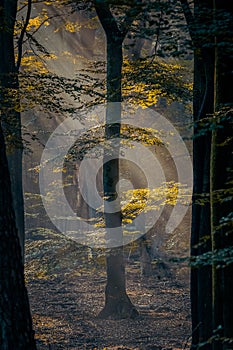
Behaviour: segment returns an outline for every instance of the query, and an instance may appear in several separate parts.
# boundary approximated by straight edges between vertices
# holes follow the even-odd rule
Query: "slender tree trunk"
[[[103,174],[103,184],[105,200],[105,205],[104,212],[106,231],[106,241],[108,249],[106,258],[107,270],[107,283],[105,293],[105,306],[98,316],[101,318],[111,318],[116,319],[137,317],[138,312],[131,302],[126,291],[125,266],[123,244],[122,217],[120,203],[120,199],[117,194],[116,186],[119,181],[119,157],[120,141],[121,115],[121,81],[123,57],[122,54],[122,45],[124,37],[117,27],[116,22],[109,9],[106,4],[101,7],[96,4],[96,10],[105,31],[107,42],[107,103],[106,116],[105,137],[110,145],[105,151],[104,155]],[[115,207],[113,213],[108,213],[109,205],[115,200]],[[112,231],[113,228],[117,228],[113,235]]]
[[[119,159],[121,116],[121,79],[122,57],[122,39],[115,40],[108,39],[107,46],[107,89],[108,93],[107,98],[106,124],[105,131],[106,140],[110,140],[111,148],[106,150],[104,157],[103,174],[104,195],[108,202],[116,201],[114,213],[108,213],[108,204],[105,205],[105,214],[106,236],[107,244],[109,248],[106,259],[107,267],[107,278],[105,308],[100,312],[99,317],[106,318],[110,317],[116,319],[134,317],[138,314],[135,308],[131,302],[126,292],[125,267],[123,244],[122,217],[120,205],[120,199],[117,194],[116,190],[116,186],[119,180]],[[116,235],[110,232],[112,228],[117,228]],[[111,248],[116,245],[118,247]]]

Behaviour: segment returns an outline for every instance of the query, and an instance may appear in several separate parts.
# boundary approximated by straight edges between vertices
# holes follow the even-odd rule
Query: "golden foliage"
[[[145,188],[135,189],[126,191],[122,193],[121,203],[122,219],[122,223],[125,224],[131,223],[142,211],[147,212],[153,210],[159,210],[166,205],[175,206],[178,202],[182,204],[189,204],[191,195],[191,190],[186,185],[178,183],[172,181],[163,183],[158,187],[153,189]],[[102,217],[99,222],[94,226],[99,227],[105,227],[104,222]]]
[[[170,61],[159,59],[141,59],[133,61],[125,57],[123,65],[123,76],[122,89],[124,98],[131,103],[139,105],[143,108],[155,105],[157,102],[159,97],[166,97],[168,101],[183,99],[184,100],[191,99],[192,83],[189,79],[188,71],[186,66],[174,60]]]
[[[76,32],[80,30],[81,26],[80,24],[75,22],[67,21],[65,24],[65,30],[70,32],[72,33]]]
[[[129,223],[140,214],[143,210],[146,212],[152,210],[158,210],[166,205],[175,206],[178,202],[184,204],[188,204],[191,194],[191,189],[189,189],[184,185],[173,181],[169,182],[165,182],[160,186],[156,188],[152,189],[147,188],[137,189],[130,190],[123,193],[122,205],[123,223]]]
[[[40,15],[30,19],[29,22],[27,29],[28,30],[29,30],[37,28],[42,25],[46,26],[50,25],[49,24],[48,18],[49,19],[48,15],[44,12],[43,11]]]
[[[127,145],[133,147],[132,142],[132,141],[136,141],[146,146],[159,145],[163,145],[161,134],[159,131],[152,128],[141,128],[133,126],[122,124],[121,127],[121,133],[122,143]]]

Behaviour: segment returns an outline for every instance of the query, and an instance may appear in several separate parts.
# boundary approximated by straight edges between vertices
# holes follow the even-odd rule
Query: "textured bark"
[[[20,103],[17,93],[19,85],[18,82],[18,73],[15,62],[13,37],[15,20],[17,9],[17,0],[10,0],[8,1],[0,0],[0,21],[1,25],[0,30],[0,87],[1,93],[0,98],[1,120],[7,144],[8,163],[11,179],[11,186],[13,198],[13,202],[16,218],[16,223],[20,240],[22,255],[24,255],[24,206],[22,180],[22,155],[23,149],[21,133],[21,124],[20,113],[16,111],[19,107]],[[9,94],[8,89],[16,91],[13,96],[11,91]]]
[[[22,257],[23,249],[20,246],[19,237],[16,225],[16,220],[21,238],[21,243],[23,248],[23,237],[24,231],[23,208],[22,181],[21,182],[22,170],[22,153],[20,127],[20,115],[15,110],[15,106],[19,101],[11,96],[13,95],[6,90],[13,89],[18,90],[18,84],[17,73],[15,67],[13,39],[14,28],[17,6],[17,0],[11,0],[5,1],[1,0],[0,3],[0,106],[1,110],[0,131],[0,243],[0,346],[1,350],[19,349],[20,350],[32,350],[36,349],[28,298],[24,280]],[[10,135],[13,142],[11,146],[8,142],[8,151],[12,153],[7,162],[5,139]],[[9,164],[11,169],[11,173],[12,185],[10,179]],[[14,206],[16,210],[17,215],[15,218]],[[4,127],[4,137],[3,135],[2,124]]]
[[[126,292],[125,269],[123,246],[122,217],[120,205],[120,199],[117,197],[116,186],[119,180],[119,142],[121,123],[121,82],[123,57],[122,54],[122,45],[125,34],[120,31],[114,18],[106,2],[96,2],[95,7],[98,16],[105,32],[107,40],[107,104],[106,115],[105,138],[110,142],[111,147],[106,150],[104,155],[103,174],[103,186],[106,202],[116,201],[114,213],[108,213],[108,206],[106,203],[104,213],[106,232],[106,243],[109,248],[106,259],[107,269],[107,283],[105,293],[105,306],[98,316],[101,318],[110,318],[117,319],[134,317],[139,314],[131,302]],[[113,235],[110,231],[113,228],[118,228],[117,233]],[[113,139],[114,143],[110,141]],[[111,247],[118,246],[115,248]]]
[[[194,60],[194,130],[193,153],[193,164],[194,178],[191,237],[191,257],[195,257],[211,251],[210,203],[210,162],[211,140],[211,131],[206,130],[203,134],[201,121],[212,116],[214,109],[214,50],[212,38],[207,38],[206,33],[201,32],[201,26],[211,20],[212,0],[195,1],[195,28],[192,27],[195,33],[193,40],[195,45]],[[196,348],[199,343],[205,342],[211,337],[212,333],[211,321],[212,319],[212,306],[211,301],[212,285],[211,266],[199,266],[191,269],[191,289],[192,321],[192,347]],[[202,349],[211,349],[211,344],[206,343]]]
[[[99,318],[108,319],[108,318],[113,319],[134,318],[138,316],[138,312],[134,306],[131,302],[126,292],[125,271],[125,265],[122,246],[118,248],[112,248],[109,252],[106,259],[107,267],[107,283],[105,293],[105,305],[103,309],[98,316]]]
[[[222,225],[221,219],[230,216],[232,205],[232,197],[227,198],[230,189],[232,178],[231,174],[232,170],[232,114],[229,110],[233,105],[232,101],[233,95],[232,84],[233,50],[232,46],[233,30],[233,5],[230,1],[195,0],[195,17],[193,19],[187,7],[188,1],[181,1],[184,8],[195,48],[194,87],[194,181],[192,223],[191,254],[193,258],[208,252],[212,253],[214,258],[221,249],[232,249],[233,245],[232,232],[227,225]],[[232,349],[232,345],[229,340],[233,338],[233,303],[230,295],[233,287],[232,280],[233,269],[231,264],[224,267],[224,257],[218,264],[213,260],[209,262],[209,266],[192,267],[191,276],[192,332],[192,348],[211,349]],[[215,117],[213,112],[220,112],[224,106],[227,112],[219,117]],[[206,118],[207,123],[204,130],[200,122]],[[210,131],[214,125],[214,132]]]
[[[193,156],[194,181],[193,196],[192,221],[191,248],[191,256],[195,257],[211,251],[210,220],[210,205],[209,201],[210,189],[210,159],[211,133],[207,132],[202,136],[198,135],[201,130],[197,125],[194,129]],[[212,331],[210,326],[211,322],[211,266],[202,266],[192,268],[191,273],[191,290],[192,312],[193,339],[194,345],[207,340],[211,335]],[[211,85],[207,86],[205,82],[208,78],[213,79],[211,72],[202,72],[208,65],[213,69],[211,57],[209,60],[205,57],[206,63],[196,52],[195,63],[195,82],[194,95],[196,94],[194,102],[195,112],[193,121],[198,123],[209,114],[213,113],[213,101],[205,102],[200,115],[199,114],[202,102],[198,95],[200,93],[202,98],[207,98],[203,96],[206,92],[209,100],[213,100],[213,89]],[[210,346],[206,345],[206,350]],[[209,77],[205,76],[209,74]]]
[[[152,265],[152,261],[151,244],[151,240],[149,239],[147,239],[147,235],[144,235],[140,240],[140,256],[141,274],[143,276],[152,276],[153,272]]]
[[[24,281],[23,266],[22,262],[20,246],[15,223],[15,218],[12,201],[10,178],[6,156],[6,152],[1,125],[0,126],[0,211],[0,296],[0,346],[1,350],[17,349],[18,350],[32,350],[36,349],[34,338],[34,333],[32,329],[32,323],[27,293]]]
[[[215,111],[220,113],[220,117],[216,121],[216,128],[213,132],[212,139],[211,166],[211,205],[212,241],[214,253],[226,249],[233,250],[233,232],[230,225],[222,225],[221,219],[228,218],[232,214],[233,202],[230,192],[232,189],[232,178],[233,162],[232,155],[233,143],[232,139],[233,131],[232,113],[233,101],[233,89],[232,85],[233,75],[233,49],[232,45],[233,33],[233,4],[228,1],[217,0],[215,3],[215,20],[217,28],[216,43],[216,76],[215,86],[216,92]],[[213,350],[228,349],[233,349],[233,343],[228,341],[233,338],[233,302],[232,297],[233,283],[232,279],[233,273],[233,263],[225,265],[224,260],[225,256],[219,266],[213,265],[213,294],[212,298],[213,304],[213,330],[220,329],[214,334],[219,334],[222,340],[215,340]]]

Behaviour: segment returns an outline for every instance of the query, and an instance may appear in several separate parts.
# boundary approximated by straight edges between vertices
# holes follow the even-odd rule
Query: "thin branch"
[[[41,44],[31,35],[31,34],[27,33],[26,34],[28,38],[29,44],[32,50],[32,45],[31,45],[32,43],[35,44],[35,45],[39,52],[40,52],[48,56],[48,57],[50,56],[50,52]],[[35,55],[35,50],[33,50],[33,51]]]
[[[26,19],[18,40],[18,56],[16,64],[16,68],[18,72],[19,70],[22,58],[22,50],[23,42],[27,27],[29,23],[31,14],[32,4],[32,0],[28,0],[28,6],[27,10]]]
[[[50,16],[49,17],[43,20],[40,24],[34,31],[31,35],[33,36],[34,34],[38,32],[41,27],[48,21],[55,18],[60,17],[63,15],[61,14],[58,14]]]
[[[201,322],[199,322],[195,328],[194,328],[192,332],[187,338],[183,348],[181,349],[184,350],[188,347],[188,343],[191,338],[192,338],[193,334],[197,331],[201,324]]]

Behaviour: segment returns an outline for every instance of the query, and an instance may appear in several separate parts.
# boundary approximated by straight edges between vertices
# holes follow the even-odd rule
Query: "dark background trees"
[[[194,124],[193,155],[194,179],[192,217],[191,250],[191,257],[200,255],[205,253],[211,251],[211,244],[210,203],[210,163],[211,141],[211,130],[207,129],[205,133],[201,135],[202,121],[214,114],[214,59],[213,54],[214,50],[213,43],[213,35],[207,36],[205,30],[212,22],[212,6],[211,1],[195,3],[194,16],[189,24],[194,44],[194,91],[193,102]],[[200,268],[193,268],[191,271],[191,296],[192,312],[193,334],[193,344],[198,344],[207,339],[211,336],[212,332],[210,325],[211,321],[212,308],[211,303],[211,291],[212,287],[211,266],[200,266]]]
[[[233,272],[233,262],[224,262],[224,258],[228,258],[232,256],[233,242],[233,231],[230,222],[232,215],[233,202],[231,194],[232,192],[232,179],[233,159],[232,155],[233,145],[232,137],[233,133],[232,109],[233,103],[233,89],[231,84],[233,77],[233,47],[232,43],[233,33],[233,4],[225,1],[216,1],[214,4],[214,21],[216,37],[215,64],[215,121],[214,119],[215,126],[212,136],[211,169],[211,217],[212,247],[214,256],[222,252],[226,253],[225,257],[223,253],[223,261],[219,263],[214,262],[212,268],[213,281],[212,292],[213,330],[220,329],[217,333],[216,340],[213,345],[213,349],[232,349],[233,329],[233,302],[231,297],[233,286],[232,278]]]
[[[192,15],[191,9],[186,1],[181,1],[188,23],[194,46],[194,138],[193,146],[194,162],[194,180],[191,249],[191,257],[195,262],[191,271],[191,294],[193,333],[192,348],[201,347],[205,349],[232,349],[231,341],[233,336],[232,319],[232,310],[233,304],[229,297],[229,291],[232,287],[231,277],[232,273],[232,262],[227,260],[232,254],[232,230],[229,224],[229,219],[232,214],[232,197],[228,195],[232,188],[232,89],[229,83],[232,79],[233,55],[232,41],[233,33],[232,29],[233,9],[232,4],[224,2],[194,1],[194,15]],[[204,264],[201,259],[208,256],[207,260]]]

